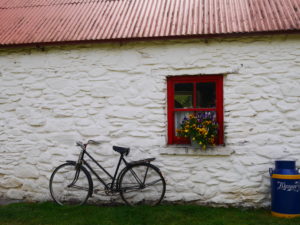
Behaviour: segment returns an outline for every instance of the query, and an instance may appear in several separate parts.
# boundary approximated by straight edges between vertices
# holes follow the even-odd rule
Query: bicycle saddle
[[[126,148],[117,146],[113,146],[113,150],[121,154],[125,154],[127,156],[129,154],[130,148]]]

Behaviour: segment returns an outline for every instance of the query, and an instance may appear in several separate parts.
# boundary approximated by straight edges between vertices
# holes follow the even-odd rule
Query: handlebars
[[[101,142],[93,140],[90,140],[86,143],[82,143],[84,142],[78,141],[76,142],[76,146],[80,146],[83,150],[86,150],[86,147],[90,144],[98,145],[102,143]]]

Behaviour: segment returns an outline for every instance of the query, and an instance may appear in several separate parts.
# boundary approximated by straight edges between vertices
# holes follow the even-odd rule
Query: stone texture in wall
[[[76,140],[96,139],[103,143],[100,147],[91,147],[90,152],[112,172],[117,161],[118,154],[112,151],[111,145],[131,146],[129,160],[148,157],[157,157],[155,164],[160,167],[167,180],[166,201],[186,201],[201,204],[257,206],[268,206],[270,202],[268,169],[276,159],[299,159],[300,137],[300,73],[300,35],[287,35],[229,39],[159,41],[108,44],[74,46],[46,47],[44,52],[34,48],[18,49],[0,49],[0,198],[5,198],[41,201],[49,200],[48,180],[54,168],[68,158],[74,160],[79,152],[74,145]],[[212,156],[199,153],[185,155],[188,147],[166,146],[167,129],[166,104],[166,77],[172,75],[194,75],[196,74],[224,74],[225,146],[210,150],[230,153]],[[110,198],[97,193],[93,201],[109,201]],[[112,201],[120,201],[120,197],[115,197]]]

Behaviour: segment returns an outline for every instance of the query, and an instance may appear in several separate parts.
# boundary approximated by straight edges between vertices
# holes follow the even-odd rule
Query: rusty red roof
[[[0,46],[11,45],[91,41],[148,38],[185,37],[208,35],[220,35],[238,33],[242,34],[264,32],[300,31],[300,0],[0,0]]]

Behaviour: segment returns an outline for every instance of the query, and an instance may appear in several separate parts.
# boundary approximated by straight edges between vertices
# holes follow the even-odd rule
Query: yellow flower
[[[194,118],[194,116],[195,115],[191,114],[189,116],[190,119]]]

